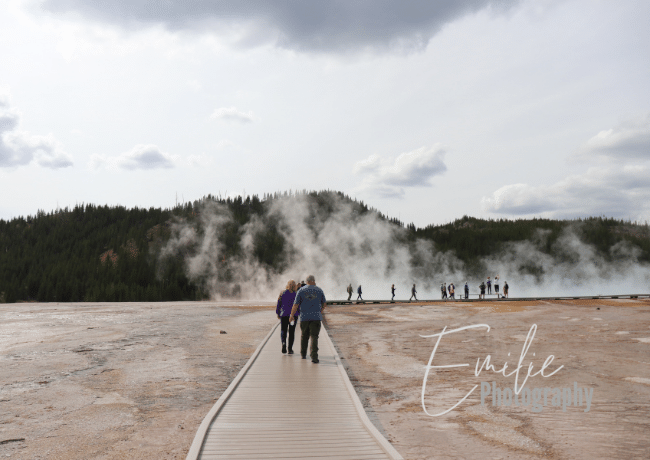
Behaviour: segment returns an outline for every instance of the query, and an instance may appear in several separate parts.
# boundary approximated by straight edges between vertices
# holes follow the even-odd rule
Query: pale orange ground
[[[62,459],[88,460],[93,459],[184,459],[200,423],[276,321],[272,306],[221,307],[209,302],[171,303],[73,304],[7,304],[0,307],[0,457],[49,460]]]
[[[441,458],[650,458],[650,363],[650,302],[618,299],[550,302],[484,302],[423,305],[328,306],[326,324],[371,418],[406,459]],[[276,321],[273,307],[256,305],[228,306],[211,302],[147,304],[28,304],[0,305],[0,440],[25,439],[0,445],[0,457],[25,459],[183,459],[202,419]],[[566,367],[550,379],[532,378],[530,386],[573,386],[573,382],[594,389],[594,400],[588,414],[580,408],[545,407],[542,413],[531,413],[529,409],[481,406],[479,394],[446,416],[431,419],[423,412],[420,400],[424,367],[433,348],[432,339],[419,336],[476,323],[489,323],[490,333],[473,331],[445,337],[436,356],[440,363],[472,362],[471,368],[438,370],[430,374],[425,399],[430,412],[453,404],[475,382],[495,380],[503,388],[513,380],[484,372],[478,380],[472,374],[474,360],[491,354],[497,364],[518,355],[531,324],[539,326],[530,352],[537,367],[549,353],[556,356],[554,364]]]
[[[650,458],[650,320],[650,300],[620,300],[442,303],[414,305],[331,307],[327,314],[328,328],[360,397],[374,421],[404,457],[410,459],[441,458],[606,458]],[[549,378],[535,377],[528,381],[528,387],[573,387],[573,381],[580,387],[593,388],[594,394],[590,412],[584,413],[586,406],[562,408],[547,406],[538,414],[525,407],[492,407],[490,395],[485,406],[480,404],[480,387],[460,406],[444,416],[430,417],[424,413],[421,400],[424,369],[435,344],[434,339],[420,337],[440,332],[445,326],[449,329],[480,323],[488,323],[492,330],[470,330],[444,336],[432,364],[470,363],[470,368],[432,369],[425,391],[425,402],[430,413],[437,413],[452,406],[477,383],[496,381],[499,387],[513,386],[514,379],[484,371],[478,378],[473,375],[476,360],[490,354],[498,369],[507,361],[514,369],[530,327],[536,323],[537,331],[523,365],[532,361],[538,370],[548,355],[553,354],[555,359],[549,369],[565,365],[557,374]]]

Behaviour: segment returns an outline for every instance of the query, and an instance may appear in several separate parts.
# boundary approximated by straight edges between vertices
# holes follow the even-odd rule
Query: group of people
[[[494,294],[496,294],[498,298],[507,298],[508,296],[509,287],[507,281],[504,281],[502,295],[500,292],[500,276],[496,275],[492,281],[489,277],[478,286],[480,291],[479,299],[485,299],[486,291],[488,295],[492,295],[492,288],[494,288]],[[455,286],[453,282],[451,283],[441,283],[441,299],[455,299]],[[413,300],[417,301],[417,295],[416,284],[412,284],[410,301]],[[466,282],[464,288],[464,298],[468,299],[470,290],[468,282]],[[347,286],[348,299],[346,300],[350,301],[353,293],[352,283]],[[363,300],[362,295],[362,288],[360,284],[357,289],[358,296],[356,300]],[[391,285],[391,301],[394,301],[396,289],[394,284]]]
[[[294,354],[293,347],[295,339],[295,332],[298,316],[300,320],[301,335],[300,350],[302,359],[306,359],[308,346],[311,339],[310,356],[313,363],[318,363],[318,338],[323,318],[323,312],[326,306],[326,300],[323,290],[315,284],[315,276],[309,275],[304,282],[297,283],[293,280],[289,280],[285,289],[280,294],[277,301],[276,314],[281,323],[281,331],[282,353]],[[491,294],[494,286],[494,292],[499,297],[500,278],[497,274],[493,281],[489,277],[479,285],[480,292],[479,299],[484,299],[486,293]],[[443,299],[455,299],[455,287],[453,282],[448,284],[441,283],[441,294]],[[411,296],[409,301],[413,299],[418,300],[415,282],[411,289]],[[503,297],[507,299],[509,287],[507,281],[503,284]],[[469,298],[469,286],[466,281],[464,288],[465,299]],[[360,284],[357,290],[358,296],[357,300],[362,300],[362,289]],[[348,300],[352,297],[352,285],[347,286]],[[393,283],[391,287],[392,300],[394,300],[396,289]]]
[[[455,299],[455,286],[453,282],[448,285],[446,283],[442,283],[441,286],[441,298],[444,299],[450,298],[451,299]],[[466,299],[468,296],[468,285],[466,284]]]
[[[350,301],[352,296],[353,292],[352,284],[349,284],[347,288],[348,298],[347,300]],[[362,288],[360,284],[357,289],[357,293],[358,295],[357,300],[363,300],[361,296],[362,296]]]
[[[496,294],[498,298],[507,298],[509,293],[509,286],[506,280],[503,285],[503,292],[501,295],[499,291],[500,285],[500,278],[497,274],[492,281],[488,276],[486,281],[482,281],[479,286],[479,299],[485,299],[486,291],[488,295],[492,295],[492,287],[494,287],[494,294]],[[451,299],[455,299],[455,287],[453,283],[448,284],[442,282],[441,287],[441,298],[444,299],[450,298]],[[466,281],[464,288],[464,299],[469,299],[469,285]]]
[[[281,323],[281,331],[282,353],[294,354],[293,347],[295,339],[296,320],[299,316],[301,332],[300,351],[302,359],[306,359],[308,346],[311,339],[310,356],[313,363],[318,363],[318,338],[323,318],[323,312],[326,306],[326,300],[323,290],[315,284],[315,276],[309,275],[304,282],[297,283],[293,280],[289,280],[285,289],[280,294],[277,301],[276,314]],[[486,289],[488,294],[492,294],[492,287],[494,287],[494,293],[499,297],[500,278],[497,274],[493,281],[489,277],[479,285],[480,292],[479,299],[485,299]],[[453,282],[448,284],[441,283],[441,294],[443,299],[455,299],[455,287]],[[410,302],[413,298],[417,301],[416,284],[412,284]],[[507,281],[503,284],[503,297],[507,299],[509,287]],[[469,286],[466,281],[464,288],[465,299],[469,298]],[[357,300],[362,300],[362,289],[360,284],[357,290],[358,296]],[[391,287],[392,300],[394,300],[396,289],[393,283]],[[347,287],[350,301],[352,294],[352,284]]]
[[[411,296],[409,301],[415,298],[416,302],[418,300],[416,295],[417,293],[416,288],[416,284],[413,284],[411,291]],[[347,300],[350,301],[352,296],[353,291],[352,284],[349,284],[347,288],[348,298]],[[362,285],[358,285],[357,292],[358,296],[356,300],[363,300],[362,295]],[[392,284],[391,289],[391,296],[392,294],[391,301],[394,301],[396,289],[394,284]]]
[[[486,289],[488,295],[492,295],[492,287],[494,287],[494,294],[496,294],[498,298],[507,298],[509,293],[509,286],[506,280],[503,285],[503,294],[499,293],[500,278],[497,274],[492,282],[489,276],[485,282],[482,281],[479,287],[480,290],[479,299],[485,299]]]
[[[313,363],[318,363],[318,338],[321,327],[326,300],[324,293],[320,287],[316,286],[314,275],[309,275],[306,279],[306,283],[297,283],[293,280],[289,280],[284,291],[280,293],[277,303],[276,314],[281,323],[281,329],[282,353],[294,354],[293,348],[297,318],[299,316],[301,333],[300,351],[302,359],[306,359],[308,346],[311,338],[310,356]]]

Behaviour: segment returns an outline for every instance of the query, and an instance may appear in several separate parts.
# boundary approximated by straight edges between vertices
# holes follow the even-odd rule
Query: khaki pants
[[[301,341],[301,355],[306,357],[308,343],[311,336],[310,358],[314,359],[318,359],[318,338],[321,327],[321,320],[312,320],[310,321],[300,321],[300,327],[302,332]]]

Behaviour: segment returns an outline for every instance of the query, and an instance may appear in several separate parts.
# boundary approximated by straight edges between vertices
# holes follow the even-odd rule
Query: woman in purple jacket
[[[278,298],[276,314],[281,323],[281,331],[282,353],[287,353],[287,329],[288,331],[288,353],[293,355],[293,345],[295,336],[296,322],[292,325],[289,323],[289,319],[294,301],[296,296],[297,287],[294,280],[289,280],[285,289]],[[295,316],[299,316],[297,312]]]

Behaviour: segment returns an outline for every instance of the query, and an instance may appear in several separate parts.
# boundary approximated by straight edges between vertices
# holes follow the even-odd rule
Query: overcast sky
[[[650,221],[650,1],[545,0],[525,1],[286,1],[123,0],[5,0],[0,3],[0,219],[9,219],[82,203],[171,208],[177,199],[196,200],[207,194],[236,195],[302,189],[342,190],[391,216],[421,226],[448,222],[465,215],[488,218],[609,216]]]

